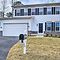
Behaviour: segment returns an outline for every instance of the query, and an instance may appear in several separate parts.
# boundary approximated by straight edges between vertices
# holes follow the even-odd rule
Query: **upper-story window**
[[[60,14],[60,7],[55,7],[55,14]]]
[[[34,8],[30,8],[18,9],[15,10],[15,16],[24,16],[29,15],[27,16],[32,15],[51,15],[60,14],[60,7],[46,7],[42,8],[44,7],[36,8],[32,7]]]
[[[44,8],[44,15],[47,15],[47,8]]]
[[[17,14],[16,13],[16,9],[15,12],[15,17]]]
[[[39,15],[43,15],[43,8],[39,8]]]
[[[39,15],[39,8],[35,8],[35,15]]]
[[[31,8],[29,8],[28,11],[28,15],[31,15]]]
[[[28,15],[28,9],[26,7],[24,10],[24,14],[25,16]]]
[[[31,11],[32,15],[35,15],[35,8],[32,8]]]
[[[24,16],[24,9],[20,9],[20,16]]]
[[[53,14],[52,13],[52,8],[51,7],[47,7],[47,15]]]
[[[55,15],[55,7],[52,7],[52,15]]]
[[[15,12],[15,16],[20,16],[20,9],[16,9]]]

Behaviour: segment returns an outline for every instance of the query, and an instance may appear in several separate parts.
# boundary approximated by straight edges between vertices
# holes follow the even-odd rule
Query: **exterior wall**
[[[28,19],[24,18],[26,19],[22,18],[23,19],[19,18],[21,19],[16,18],[18,19],[11,19],[1,20],[3,19],[0,20],[1,24],[0,29],[0,36],[3,36],[4,27],[4,23],[13,23],[11,24],[15,23],[20,24],[18,23],[23,24],[27,24],[28,22],[28,27],[27,25],[28,31],[31,31],[32,30],[32,26],[31,21],[32,23],[33,18],[26,18]],[[2,27],[2,28],[1,29],[1,27]]]
[[[60,16],[58,15],[36,15],[35,17],[34,15],[34,20],[32,22],[32,27],[33,25],[32,30],[35,31],[39,31],[39,23],[43,23],[43,34],[45,30],[45,22],[50,21],[54,22],[55,21],[60,21]],[[39,34],[39,33],[38,32],[38,34]]]
[[[60,16],[58,15],[36,15],[32,16],[34,18],[29,19],[15,19],[9,20],[11,19],[5,20],[0,20],[1,24],[2,29],[1,27],[0,30],[1,31],[5,31],[3,30],[4,26],[3,24],[6,23],[28,23],[29,25],[29,31],[37,31],[39,35],[40,34],[44,34],[45,28],[45,22],[48,21],[54,21],[52,22],[56,21],[60,21]],[[43,23],[43,33],[39,33],[39,23]]]
[[[13,17],[18,17],[20,16],[15,16],[15,10],[19,9],[23,9],[28,12],[28,8],[34,9],[37,8],[44,8],[48,7],[46,8],[51,7],[60,7],[59,5],[57,6],[36,6],[32,7],[34,6],[29,7],[25,7],[13,8],[14,9],[13,12]],[[29,15],[24,15],[27,16]]]
[[[5,31],[3,30],[4,26],[3,24],[6,23],[28,23],[29,25],[28,29],[30,30],[28,31],[37,31],[39,35],[40,34],[44,34],[45,28],[45,22],[48,21],[60,21],[60,16],[58,15],[36,15],[32,16],[34,18],[29,19],[15,19],[9,20],[11,19],[6,20],[2,20],[1,23],[2,28],[0,28],[1,31]],[[39,33],[39,23],[43,23],[43,33]]]
[[[32,19],[13,19],[15,20],[11,19],[13,20],[4,20],[3,19],[2,24],[7,23],[19,23],[23,24],[24,23],[28,23],[29,25],[29,30],[33,29],[31,27],[31,23]],[[4,27],[4,25],[1,26]],[[3,27],[2,30],[3,32]]]

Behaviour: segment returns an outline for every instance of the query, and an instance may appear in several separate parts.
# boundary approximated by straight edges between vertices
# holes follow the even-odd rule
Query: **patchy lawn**
[[[50,37],[28,37],[27,46],[27,53],[25,56],[23,53],[23,49],[22,45],[18,42],[11,48],[8,54],[7,59],[8,60],[60,60],[60,38],[56,38],[52,37],[54,38]]]

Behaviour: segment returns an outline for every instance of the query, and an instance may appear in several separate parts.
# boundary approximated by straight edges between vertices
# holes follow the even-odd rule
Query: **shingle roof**
[[[60,3],[47,3],[43,4],[37,4],[25,5],[19,5],[11,6],[15,8],[22,7],[32,7],[39,6],[37,7],[42,6],[60,6]]]

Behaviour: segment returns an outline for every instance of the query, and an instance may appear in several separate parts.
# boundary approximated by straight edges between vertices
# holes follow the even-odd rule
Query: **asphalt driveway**
[[[11,47],[16,43],[17,43],[18,39],[18,37],[0,37],[0,60],[6,60],[7,55]]]

